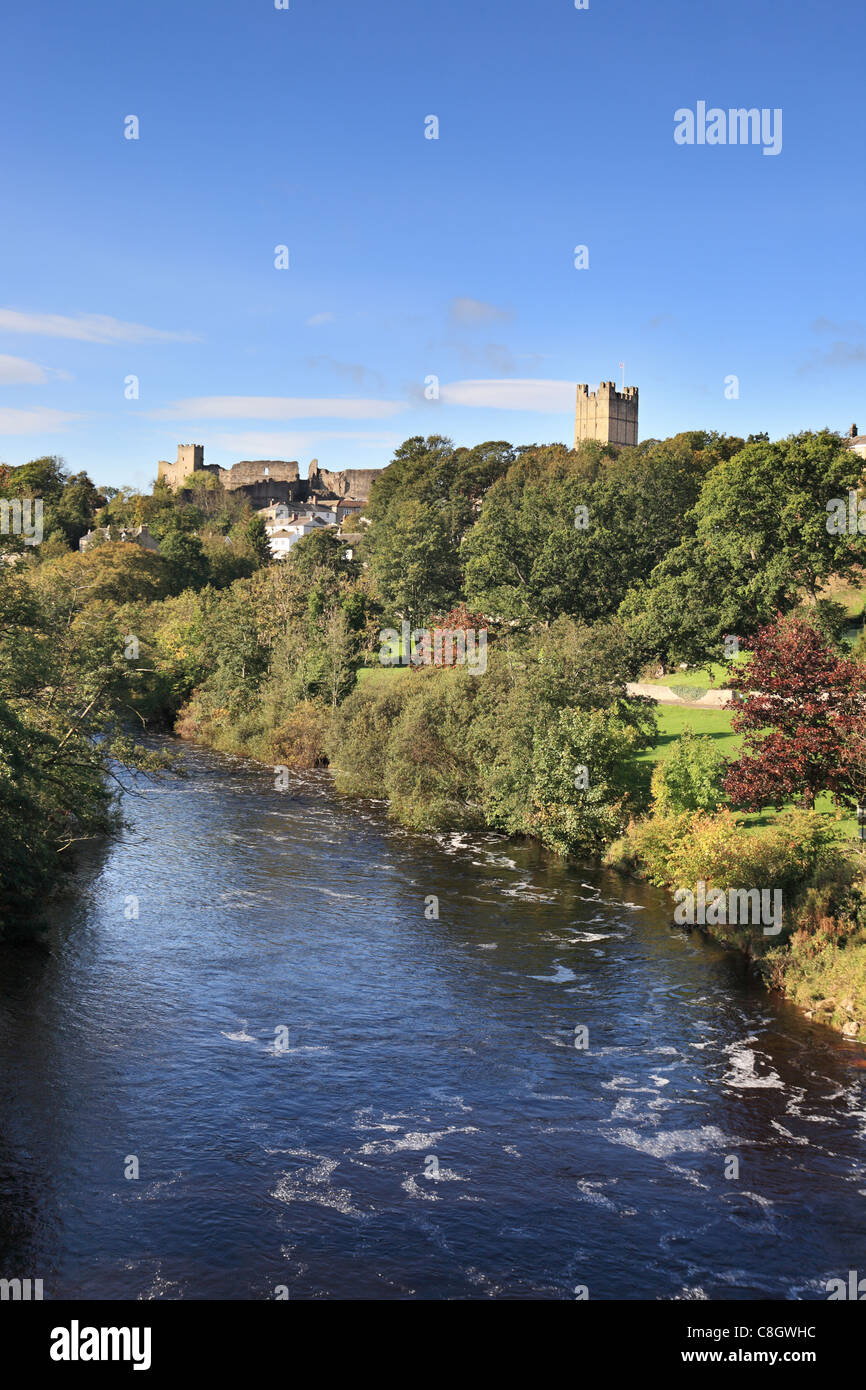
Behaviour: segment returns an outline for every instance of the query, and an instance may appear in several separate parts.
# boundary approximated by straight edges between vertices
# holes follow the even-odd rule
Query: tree
[[[0,564],[0,932],[7,921],[37,916],[68,858],[66,851],[78,841],[106,831],[113,824],[111,782],[118,766],[152,767],[165,761],[137,748],[124,729],[132,697],[142,677],[137,662],[129,657],[122,626],[111,603],[94,596],[82,580],[83,568],[66,563],[86,557],[71,556],[37,567],[28,575]]]
[[[178,594],[187,588],[198,589],[208,582],[209,575],[207,561],[204,555],[201,541],[198,536],[185,529],[181,524],[176,523],[166,530],[160,543],[160,554],[166,562],[170,578],[171,593]]]
[[[711,738],[695,736],[691,728],[685,727],[669,755],[657,764],[652,776],[652,788],[655,813],[664,816],[692,811],[715,812],[724,800],[723,785],[727,763],[723,754],[715,747]]]
[[[77,547],[78,542],[93,524],[96,511],[104,505],[106,500],[93,483],[86,472],[80,472],[66,479],[61,496],[49,507],[47,534],[61,533],[69,548]]]
[[[260,515],[254,515],[247,523],[245,529],[245,539],[248,547],[258,566],[266,565],[270,562],[271,556],[270,544],[264,520]]]
[[[331,527],[324,527],[320,530],[313,531],[297,540],[289,552],[289,561],[297,571],[307,576],[311,576],[317,568],[325,568],[335,573],[350,570],[352,563],[345,560],[346,542],[341,542]]]
[[[863,554],[863,539],[829,531],[827,504],[858,485],[862,464],[836,434],[805,432],[774,443],[760,437],[711,469],[687,521],[687,535],[659,564],[644,587],[636,587],[623,603],[620,614],[646,653],[668,661],[719,659],[724,634],[751,635],[804,596],[813,605],[828,577],[854,575]]]
[[[445,607],[459,595],[461,576],[458,556],[451,525],[450,508],[446,502],[426,502],[413,498],[393,501],[388,509],[386,521],[366,538],[364,553],[368,555],[373,577],[387,611],[406,618],[414,625],[421,625],[433,611]]]
[[[527,450],[491,488],[484,501],[478,521],[465,537],[462,549],[465,568],[467,599],[471,606],[498,620],[528,624],[536,620],[549,621],[562,612],[573,614],[580,612],[582,537],[575,525],[575,503],[585,501],[577,457],[562,445]]]
[[[46,504],[57,501],[62,494],[67,478],[62,458],[58,456],[43,456],[18,467],[12,468],[6,486],[9,495],[34,498],[41,497]]]
[[[56,558],[47,559],[32,575],[32,587],[49,602],[55,595],[74,594],[81,605],[103,602],[119,605],[136,601],[162,598],[169,592],[169,579],[166,563],[162,557],[129,542],[105,541],[88,547],[86,552],[67,552]]]
[[[361,556],[368,561],[386,611],[421,625],[435,610],[452,606],[463,595],[463,563],[459,545],[476,520],[478,506],[493,483],[514,462],[515,452],[505,441],[488,442],[471,449],[455,449],[452,441],[440,436],[417,437],[407,440],[395,453],[393,461],[375,481],[364,516],[371,522],[360,545]]]
[[[826,430],[818,433],[805,432],[774,443],[758,440],[710,472],[697,507],[697,534],[712,552],[728,562],[734,582],[741,587],[746,608],[765,620],[803,592],[814,602],[822,583],[831,575],[851,575],[857,567],[860,548],[846,535],[833,535],[828,528],[827,502],[847,496],[847,490],[858,485],[862,465],[858,457],[845,447],[839,437]]]
[[[631,585],[647,578],[658,563],[686,535],[688,514],[699,496],[705,475],[725,452],[723,440],[696,432],[616,452],[588,442],[572,452],[561,445],[526,449],[486,496],[478,523],[466,537],[463,547],[469,602],[488,613],[513,622],[550,621],[562,613],[592,621],[612,616]]]
[[[753,655],[745,665],[731,667],[730,684],[741,703],[733,715],[733,729],[746,735],[742,751],[727,773],[724,786],[734,805],[753,810],[801,797],[809,807],[824,790],[850,798],[860,756],[866,699],[866,669],[859,662],[840,656],[814,625],[793,615],[761,629],[749,647]]]

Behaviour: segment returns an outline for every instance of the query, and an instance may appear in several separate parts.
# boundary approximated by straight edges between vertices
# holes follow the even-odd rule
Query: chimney
[[[852,423],[849,433],[849,437],[853,439],[853,438],[857,437],[857,427],[856,423]]]

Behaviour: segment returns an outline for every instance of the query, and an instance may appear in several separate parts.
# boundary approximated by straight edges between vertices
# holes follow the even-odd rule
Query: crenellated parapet
[[[639,389],[634,386],[624,387],[622,391],[618,390],[614,382],[601,382],[597,391],[590,391],[588,384],[577,385],[575,424],[575,446],[585,440],[593,440],[621,447],[634,447],[638,442]]]

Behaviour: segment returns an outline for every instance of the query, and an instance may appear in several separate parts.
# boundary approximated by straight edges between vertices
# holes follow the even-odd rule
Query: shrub
[[[359,685],[334,713],[325,741],[325,751],[334,774],[337,790],[342,793],[380,798],[384,796],[387,760],[387,746],[393,725],[399,716],[408,692],[403,681],[390,680],[383,684]]]
[[[650,880],[660,886],[694,886],[700,879],[715,888],[769,888],[792,889],[837,869],[837,846],[841,834],[836,817],[812,811],[797,810],[785,813],[772,825],[752,834],[728,809],[712,816],[704,812],[665,817],[654,817],[633,827],[630,836],[638,859]]]
[[[652,777],[653,802],[657,814],[664,816],[690,811],[715,812],[725,800],[722,785],[726,767],[726,759],[715,747],[710,737],[696,737],[691,729],[686,727],[667,758],[657,764]]]
[[[328,710],[312,701],[301,701],[292,711],[271,737],[271,754],[274,763],[296,768],[312,768],[325,761],[324,747],[330,720]]]

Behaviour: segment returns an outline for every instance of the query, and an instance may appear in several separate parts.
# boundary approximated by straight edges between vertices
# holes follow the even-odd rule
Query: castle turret
[[[195,472],[204,470],[204,446],[200,444],[178,444],[177,459],[174,463],[160,460],[158,464],[158,480],[165,482],[175,490],[179,488],[185,479]]]
[[[638,439],[638,403],[639,393],[637,387],[625,387],[622,392],[618,391],[614,382],[601,382],[597,392],[590,392],[588,385],[579,383],[577,390],[575,426],[575,447],[583,440],[594,440],[622,447],[636,446]]]

